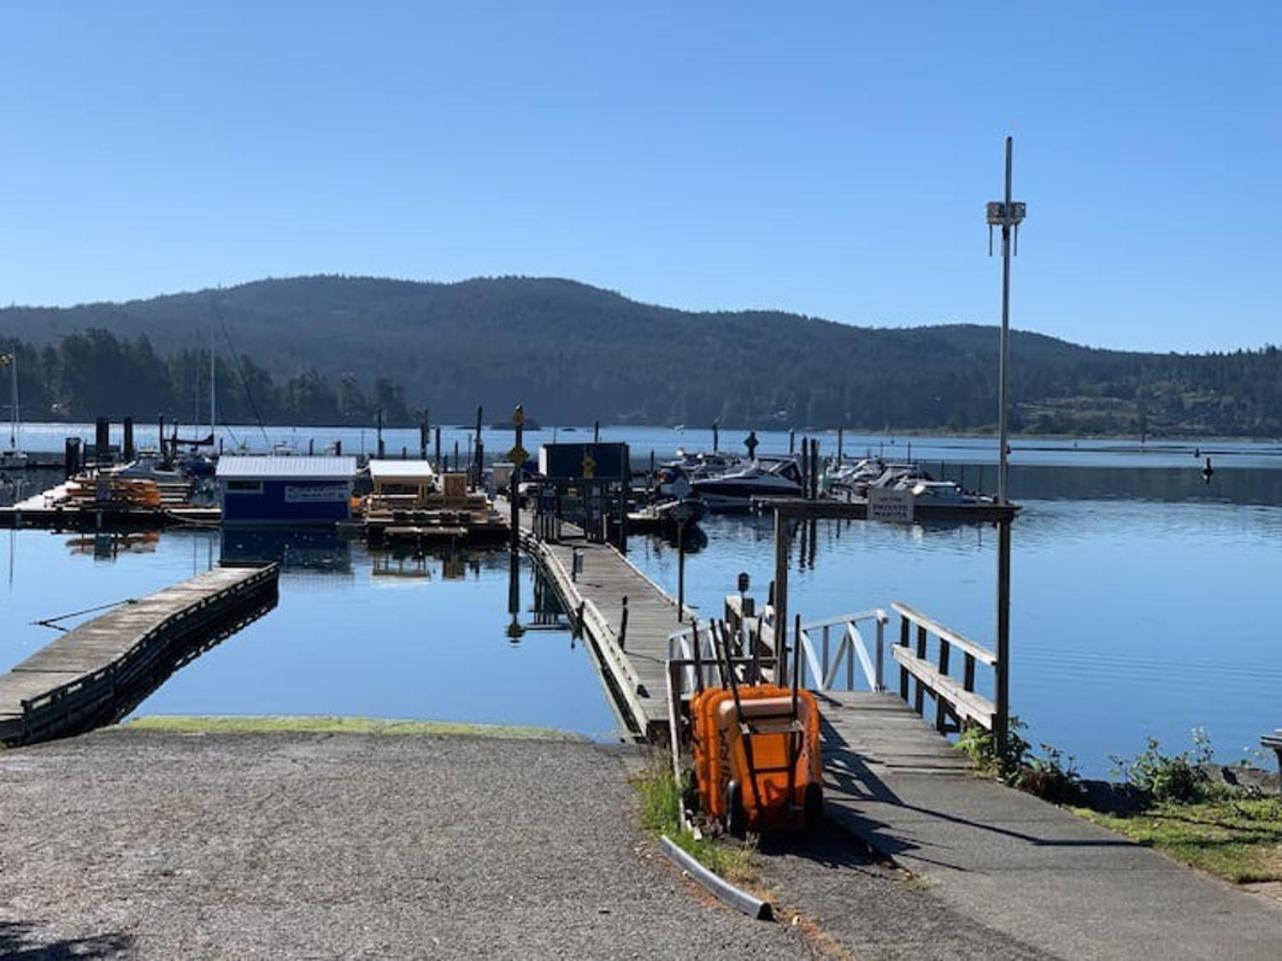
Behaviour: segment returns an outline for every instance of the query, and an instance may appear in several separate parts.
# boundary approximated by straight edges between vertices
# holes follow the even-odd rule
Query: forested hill
[[[997,333],[990,327],[955,325],[902,329],[861,328],[781,312],[755,311],[696,313],[638,303],[611,292],[559,279],[493,278],[445,284],[326,276],[274,280],[126,303],[0,310],[0,340],[19,341],[24,410],[30,418],[191,412],[203,390],[210,331],[216,333],[221,405],[230,418],[252,419],[250,397],[264,420],[311,422],[364,420],[380,407],[395,422],[430,407],[433,421],[466,421],[482,402],[493,421],[519,401],[542,424],[601,422],[745,426],[984,429],[995,421]],[[1275,348],[1206,356],[1092,350],[1040,335],[1016,332],[1011,343],[1015,429],[1041,432],[1282,434],[1282,353]]]

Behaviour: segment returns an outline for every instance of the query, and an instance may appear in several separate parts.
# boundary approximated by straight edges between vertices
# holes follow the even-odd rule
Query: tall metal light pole
[[[1012,254],[1017,252],[1018,229],[1026,214],[1026,203],[1012,201],[1013,140],[1009,135],[1005,141],[1005,184],[1004,201],[987,203],[987,221],[989,228],[989,253],[992,253],[991,235],[993,226],[1000,226],[1003,269],[999,380],[999,449],[998,499],[1001,504],[1007,503],[1008,418],[1009,316],[1011,265]]]
[[[1026,204],[1012,200],[1013,141],[1008,135],[1005,142],[1005,182],[1004,201],[987,203],[987,221],[989,228],[989,252],[991,256],[992,228],[1000,225],[1003,267],[999,376],[999,445],[998,504],[1007,505],[1009,320],[1011,258],[1017,251],[1018,229],[1026,214]],[[994,734],[1000,750],[1004,753],[1008,739],[1009,703],[1011,533],[1011,520],[1006,517],[999,521],[996,628],[997,663],[996,668]]]

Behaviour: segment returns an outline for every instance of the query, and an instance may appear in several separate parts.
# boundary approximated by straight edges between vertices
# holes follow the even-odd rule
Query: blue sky
[[[1016,195],[1030,205],[1015,274],[1014,325],[1100,346],[1186,350],[1282,343],[1282,3],[843,3],[808,5],[723,3],[224,3],[5,3],[0,20],[0,303],[59,304],[138,297],[273,276],[326,272],[447,280],[491,274],[565,275],[653,302],[691,308],[776,307],[869,326],[996,320],[1000,263],[987,257],[983,203],[1000,195],[1002,137],[1016,137]]]

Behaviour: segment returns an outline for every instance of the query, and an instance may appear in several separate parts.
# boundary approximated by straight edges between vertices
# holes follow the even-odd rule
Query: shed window
[[[261,494],[263,490],[262,481],[238,480],[228,480],[226,483],[226,489],[228,493],[254,493]]]

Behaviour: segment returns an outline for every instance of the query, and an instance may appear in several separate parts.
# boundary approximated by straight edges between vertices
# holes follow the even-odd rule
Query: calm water
[[[285,542],[244,542],[238,534],[224,543],[218,533],[174,531],[135,538],[112,557],[94,557],[94,538],[34,531],[4,531],[0,619],[0,669],[6,669],[50,641],[58,632],[31,621],[143,595],[210,568],[226,550],[243,557],[274,553],[285,561],[278,607],[174,675],[139,707],[139,713],[281,714],[343,714],[548,726],[607,739],[616,724],[589,658],[565,630],[529,631],[515,643],[508,638],[508,555],[494,552],[465,558],[413,560],[371,555],[360,545],[314,535],[285,534]],[[532,574],[522,563],[520,623],[531,623]],[[72,618],[60,623],[68,627],[85,618]]]
[[[1013,455],[1011,491],[1025,505],[1013,537],[1012,703],[1035,741],[1049,741],[1073,753],[1086,773],[1107,774],[1110,754],[1134,754],[1149,734],[1182,749],[1193,726],[1205,726],[1223,759],[1239,758],[1264,730],[1281,725],[1282,645],[1274,627],[1282,621],[1282,450],[1275,444],[1209,443],[1183,445],[1019,440]],[[589,661],[564,632],[529,632],[515,646],[507,639],[507,555],[481,555],[463,566],[432,558],[423,578],[374,573],[384,561],[358,546],[295,538],[288,547],[279,608],[179,673],[141,707],[144,712],[344,713],[550,725],[604,737],[616,726]],[[794,545],[793,610],[814,619],[903,600],[983,643],[992,644],[996,560],[993,530],[823,522]],[[92,541],[38,532],[1,532],[0,668],[7,667],[54,636],[31,620],[147,593],[217,562],[222,552],[262,551],[264,544],[223,543],[218,535],[173,532],[125,545],[115,559],[94,559]],[[770,522],[748,518],[714,518],[704,524],[708,542],[687,561],[687,597],[707,612],[717,612],[738,571],[748,571],[760,597],[773,573]],[[994,443],[984,438],[913,438],[913,453],[938,471],[991,488]],[[605,427],[602,438],[632,443],[634,455],[710,446],[710,431]],[[656,538],[633,538],[632,558],[675,594],[676,551]],[[268,429],[267,440],[321,445],[341,436],[345,450],[360,451],[359,430]],[[59,450],[67,425],[28,428],[27,447]],[[889,437],[846,437],[847,452],[883,444],[890,456]],[[1213,456],[1217,471],[1205,485],[1192,448]],[[418,444],[414,431],[386,431],[389,449]],[[758,432],[765,450],[787,450],[787,433]],[[532,580],[522,572],[522,621],[531,621]],[[510,444],[510,434],[486,430],[487,451]],[[467,451],[466,434],[449,430],[443,446]],[[563,440],[591,437],[591,430],[557,433]],[[723,447],[738,446],[740,432],[725,431]],[[552,431],[527,436],[530,450]],[[835,435],[824,434],[824,449],[835,449]]]
[[[1276,589],[1282,565],[1282,508],[1215,504],[1088,500],[1084,501],[1028,501],[1014,529],[1012,560],[1012,709],[1029,724],[1031,740],[1053,743],[1074,755],[1085,772],[1107,774],[1112,754],[1134,754],[1150,734],[1172,747],[1188,747],[1192,727],[1203,726],[1226,761],[1241,757],[1244,748],[1255,748],[1260,734],[1282,724],[1282,640],[1275,629],[1282,615],[1282,597]],[[995,531],[976,527],[928,529],[831,520],[794,539],[790,592],[792,611],[812,620],[904,601],[991,648],[995,613]],[[706,524],[707,546],[686,560],[686,600],[717,617],[739,571],[748,572],[760,597],[773,574],[771,520],[739,518]],[[676,584],[676,550],[660,541],[648,541],[630,554],[635,563],[665,586]],[[891,641],[898,627],[893,620],[886,633]]]
[[[1200,468],[1202,462],[1192,454],[1211,455],[1217,466],[1282,468],[1282,441],[1153,441],[1145,444],[1133,439],[1089,440],[1022,438],[1012,440],[1012,464],[1016,466],[1055,466]],[[905,436],[845,433],[843,451],[851,456],[880,455],[896,459],[912,457],[930,464],[994,464],[998,447],[995,437]],[[376,431],[372,428],[332,427],[260,427],[243,425],[219,428],[218,437],[229,448],[244,444],[251,451],[265,451],[277,444],[285,444],[304,454],[312,443],[318,453],[336,440],[341,440],[345,454],[372,453],[376,450]],[[670,457],[676,449],[711,450],[713,438],[711,429],[623,426],[602,426],[601,441],[628,443],[635,462],[647,461],[651,450],[661,459]],[[77,436],[91,443],[94,437],[93,424],[30,424],[23,427],[22,446],[31,451],[62,451],[66,436]],[[551,441],[582,442],[593,438],[592,426],[526,430],[523,444],[530,452]],[[388,429],[383,432],[387,456],[399,456],[403,448],[410,456],[418,456],[418,429]],[[474,430],[456,425],[442,428],[442,453],[451,458],[456,444],[462,457],[467,457],[473,442]],[[486,428],[481,435],[487,456],[497,456],[511,448],[513,432]],[[760,453],[781,453],[789,451],[788,431],[757,430]],[[747,431],[726,429],[720,432],[720,449],[741,453]],[[155,448],[157,434],[155,424],[135,423],[136,444]],[[835,431],[815,431],[824,455],[835,453],[838,439]],[[120,444],[121,429],[118,423],[112,426],[111,443]],[[207,429],[179,428],[182,436],[207,433]],[[798,443],[804,431],[795,432]]]

